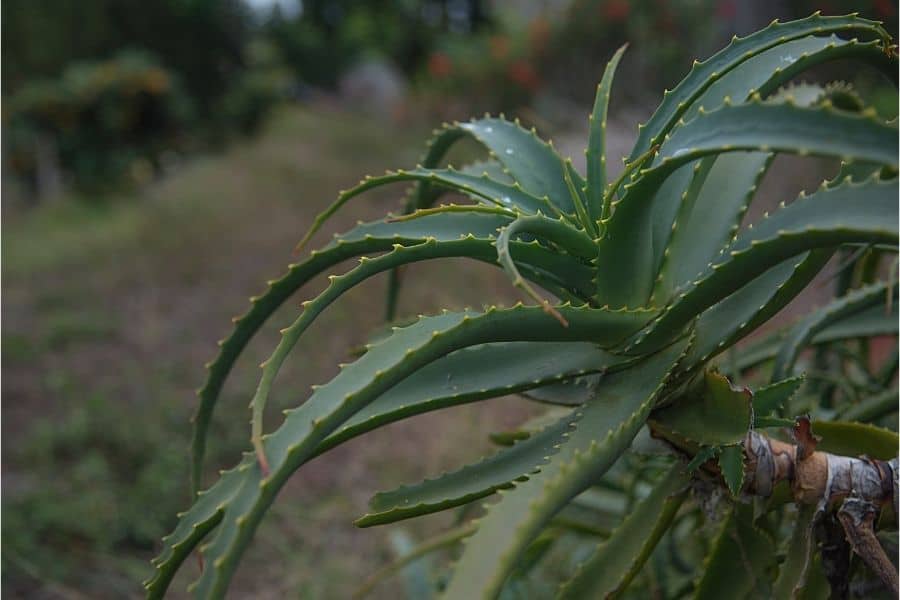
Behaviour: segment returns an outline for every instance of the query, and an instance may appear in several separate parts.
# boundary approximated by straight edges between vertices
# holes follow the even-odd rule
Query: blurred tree
[[[250,12],[241,0],[78,0],[6,0],[2,6],[2,82],[4,95],[10,94],[34,78],[58,76],[71,61],[106,59],[123,48],[143,49],[156,56],[163,66],[179,74],[187,92],[203,115],[228,88],[230,78],[243,66],[243,50],[251,33]]]
[[[446,32],[469,33],[489,29],[493,23],[488,4],[482,0],[373,0],[363,3],[350,0],[305,0],[298,14],[287,18],[276,4],[265,24],[265,32],[280,49],[286,61],[304,83],[330,88],[335,86],[342,70],[366,54],[374,54],[388,59],[409,75],[425,62],[439,34]]]

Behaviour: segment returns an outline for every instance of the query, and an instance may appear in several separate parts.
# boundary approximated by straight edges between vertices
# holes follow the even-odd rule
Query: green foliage
[[[153,59],[143,53],[125,52],[110,60],[93,63],[74,63],[65,70],[60,78],[29,82],[9,98],[6,117],[11,133],[6,142],[14,172],[21,177],[32,179],[40,176],[41,143],[48,147],[42,153],[55,155],[59,168],[69,174],[80,188],[95,189],[114,185],[123,178],[141,182],[151,177],[163,151],[178,149],[178,137],[190,118],[188,100],[176,79]]]
[[[23,447],[10,449],[10,459],[25,462],[30,468],[4,495],[4,545],[14,571],[23,563],[31,566],[52,580],[74,578],[67,555],[78,544],[90,549],[82,564],[107,562],[115,553],[124,550],[144,552],[152,548],[155,540],[171,525],[173,513],[188,490],[182,479],[186,474],[182,450],[164,443],[169,430],[161,421],[140,418],[136,411],[113,403],[99,396],[86,399],[68,412],[60,423],[37,422]]]
[[[622,176],[611,182],[604,167],[605,108],[616,64],[607,69],[592,115],[588,153],[594,163],[585,178],[534,133],[495,117],[453,124],[436,132],[421,166],[360,181],[318,217],[300,244],[301,250],[333,214],[367,190],[398,182],[414,182],[404,215],[359,224],[294,266],[252,302],[210,366],[195,424],[193,476],[199,491],[208,429],[220,390],[234,361],[257,330],[296,289],[351,257],[360,264],[335,277],[287,328],[263,370],[252,404],[251,453],[198,496],[165,542],[147,586],[150,597],[162,597],[184,560],[197,548],[206,566],[191,590],[199,598],[222,597],[261,520],[290,476],[313,457],[377,426],[429,410],[521,392],[525,398],[560,405],[550,421],[501,438],[519,440],[493,456],[433,479],[378,494],[360,525],[375,525],[462,505],[494,493],[498,499],[472,520],[475,531],[456,532],[426,547],[439,549],[466,538],[443,593],[449,598],[543,597],[571,579],[560,592],[680,596],[766,596],[797,581],[793,561],[780,568],[774,549],[793,532],[782,504],[753,507],[730,498],[744,493],[744,439],[754,427],[813,411],[822,444],[847,454],[884,453],[897,435],[870,424],[858,427],[833,421],[834,416],[894,387],[868,360],[867,336],[897,331],[884,311],[897,305],[886,284],[872,282],[877,269],[860,267],[839,291],[840,299],[715,370],[710,363],[775,315],[801,292],[838,249],[871,248],[871,256],[897,251],[897,127],[862,106],[838,107],[821,87],[784,85],[812,65],[851,58],[892,75],[897,67],[888,36],[878,24],[855,16],[827,17],[816,15],[739,38],[705,62],[697,63],[643,127]],[[365,279],[411,262],[461,256],[499,266],[538,306],[486,307],[424,316],[365,345],[363,354],[293,409],[273,433],[263,433],[264,408],[280,368],[305,330],[327,306]],[[773,154],[828,156],[850,165],[874,165],[864,176],[826,183],[744,229],[740,221]],[[793,374],[809,344],[821,349],[821,361],[843,352],[838,377],[853,369],[841,390],[826,379],[801,394]],[[441,166],[446,151],[462,138],[472,138],[486,148],[488,162],[466,170]],[[649,432],[694,457],[690,465],[667,461],[663,478]],[[395,277],[390,281],[390,307],[403,292]],[[439,204],[448,191],[473,202]],[[558,582],[535,574],[553,563]],[[586,549],[571,537],[587,533],[595,537]],[[716,504],[714,491],[726,486],[730,493]],[[699,493],[686,501],[688,479]],[[809,546],[798,533],[798,552]],[[595,500],[608,491],[615,502]]]

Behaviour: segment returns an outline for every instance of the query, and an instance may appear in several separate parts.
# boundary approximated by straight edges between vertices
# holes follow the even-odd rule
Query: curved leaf
[[[734,388],[728,378],[714,371],[708,371],[703,374],[703,380],[697,386],[683,394],[671,405],[655,410],[651,416],[651,421],[655,430],[707,446],[716,446],[734,444],[743,441],[752,425],[752,394],[748,388]]]
[[[541,140],[533,129],[529,131],[520,126],[518,120],[512,123],[501,118],[483,118],[454,125],[465,131],[487,148],[495,159],[503,165],[507,174],[527,192],[534,197],[546,199],[565,214],[574,215],[575,211],[565,180],[565,173],[562,159],[551,145]]]
[[[845,318],[881,302],[885,297],[887,286],[881,282],[853,291],[811,314],[791,329],[786,339],[782,342],[781,347],[775,359],[775,365],[773,369],[772,380],[776,381],[789,376],[800,353],[814,335],[820,330],[832,322]]]
[[[588,146],[586,150],[587,176],[586,191],[588,212],[595,221],[607,217],[608,210],[604,203],[604,195],[607,187],[606,160],[606,131],[609,100],[613,81],[620,60],[628,45],[623,45],[615,53],[606,66],[597,90],[592,112],[589,118],[589,125]]]
[[[461,404],[523,391],[558,381],[567,381],[590,373],[623,368],[622,359],[613,356],[588,343],[572,342],[511,342],[482,345],[459,350],[420,369],[358,412],[319,445],[317,455],[347,440],[388,423],[426,412]]]
[[[879,23],[860,18],[855,15],[843,16],[822,16],[817,13],[810,17],[785,23],[774,21],[768,27],[742,38],[735,36],[729,45],[705,61],[695,62],[690,72],[674,89],[666,93],[662,102],[647,122],[641,127],[631,155],[632,160],[660,141],[675,125],[694,100],[721,77],[745,61],[768,49],[805,36],[842,32],[873,35],[888,41],[889,36]]]
[[[730,515],[726,518],[709,554],[700,570],[701,577],[696,586],[694,596],[695,600],[719,600],[723,590],[728,590],[730,595],[735,598],[756,597],[770,597],[767,589],[768,571],[775,565],[775,545],[769,537],[753,525],[753,510],[751,506],[735,503]]]
[[[251,308],[246,314],[233,318],[234,328],[232,333],[219,342],[219,353],[206,367],[208,371],[206,382],[198,391],[200,403],[195,416],[192,444],[192,480],[195,492],[199,489],[208,428],[216,402],[230,370],[245,347],[270,316],[295,292],[311,279],[347,259],[364,254],[388,251],[396,244],[408,245],[419,244],[430,238],[440,241],[453,241],[469,235],[488,238],[495,236],[500,228],[513,220],[505,215],[468,208],[464,211],[450,210],[413,215],[403,220],[384,219],[359,225],[344,234],[336,235],[333,241],[321,250],[314,250],[306,261],[290,265],[287,273],[277,280],[270,281],[264,294],[251,298]]]
[[[557,596],[559,600],[610,598],[618,597],[640,570],[660,539],[670,526],[680,506],[687,494],[686,489],[691,477],[685,474],[683,465],[678,463],[629,514],[604,542],[580,565],[571,579],[562,586]]]
[[[553,424],[508,448],[503,449],[491,456],[452,472],[412,485],[405,485],[393,490],[376,494],[370,501],[371,512],[357,520],[355,524],[361,527],[385,524],[412,517],[423,515],[468,503],[491,494],[498,490],[511,487],[513,481],[524,481],[537,472],[559,448],[579,418],[577,410]]]
[[[549,520],[574,497],[592,484],[616,461],[640,429],[670,371],[683,352],[685,343],[678,343],[643,363],[642,377],[634,377],[627,372],[611,375],[601,380],[596,396],[581,408],[582,416],[568,440],[539,474],[509,490],[500,492],[501,501],[490,507],[486,516],[480,520],[478,531],[466,542],[464,552],[455,569],[445,596],[451,600],[469,600],[493,598],[497,596],[521,554]]]
[[[269,470],[261,444],[264,411],[271,388],[283,363],[302,335],[324,309],[353,287],[381,272],[414,262],[452,257],[462,257],[490,261],[496,252],[492,239],[477,239],[470,235],[459,240],[438,242],[432,238],[413,246],[394,245],[391,252],[375,258],[361,257],[359,266],[344,275],[330,277],[330,286],[314,299],[303,303],[303,313],[289,326],[281,330],[281,338],[275,350],[261,365],[262,373],[257,389],[251,401],[252,416],[251,425],[252,432],[251,439],[264,470]],[[552,259],[558,257],[536,244],[510,244],[507,239],[507,253],[515,254],[518,259],[524,258],[541,260],[542,255]],[[553,272],[545,267],[544,272]],[[543,278],[536,276],[540,283]],[[525,264],[533,267],[530,261]]]
[[[775,266],[742,287],[739,292],[728,296],[702,313],[694,326],[695,342],[691,348],[687,363],[700,366],[730,347],[774,316],[800,293],[825,266],[833,254],[833,250],[829,248],[814,250]]]
[[[742,233],[707,269],[703,275],[694,281],[662,312],[660,317],[635,339],[628,351],[639,353],[676,335],[693,318],[770,268],[792,256],[817,247],[829,247],[848,242],[869,242],[896,245],[898,232],[898,206],[896,200],[896,184],[874,180],[859,184],[849,183],[833,188],[822,188],[814,194],[802,197]]]
[[[831,324],[826,327],[812,338],[810,345],[826,344],[834,341],[882,335],[889,335],[898,333],[898,309],[896,302],[889,313],[884,306],[876,306]],[[744,371],[774,358],[780,349],[782,340],[786,332],[780,332],[761,341],[742,349],[736,362],[737,371]]]
[[[645,312],[619,312],[564,306],[556,307],[573,326],[566,329],[538,308],[517,306],[511,309],[492,309],[482,314],[472,312],[450,313],[422,319],[415,324],[397,331],[355,362],[348,365],[329,383],[316,389],[312,396],[298,408],[288,412],[285,420],[278,430],[262,439],[271,470],[266,478],[252,457],[246,458],[238,468],[239,477],[238,488],[221,506],[223,514],[212,541],[204,547],[208,565],[195,586],[200,597],[222,595],[242,554],[267,509],[291,474],[312,456],[321,442],[357,412],[411,374],[437,359],[461,348],[484,343],[510,341],[589,341],[607,346],[615,343],[639,327],[650,315]]]
[[[814,421],[812,425],[813,432],[821,438],[817,446],[817,450],[847,456],[860,456],[864,455],[881,460],[889,460],[898,456],[898,447],[900,447],[900,438],[896,432],[871,425],[862,423],[835,421]]]

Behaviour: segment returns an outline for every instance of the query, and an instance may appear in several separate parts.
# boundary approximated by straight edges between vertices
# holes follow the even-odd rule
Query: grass
[[[289,109],[275,118],[263,137],[219,156],[199,159],[140,193],[103,199],[70,199],[26,212],[3,215],[3,391],[4,397],[3,592],[13,596],[86,597],[138,597],[158,543],[187,503],[187,451],[195,394],[217,341],[227,332],[231,316],[244,312],[247,300],[291,260],[291,249],[319,210],[363,175],[415,164],[427,132],[414,125],[406,128],[319,109]],[[292,479],[262,527],[234,583],[235,596],[325,598],[345,597],[391,557],[388,529],[358,531],[351,524],[372,492],[442,471],[479,455],[487,446],[487,433],[520,420],[528,410],[513,400],[499,400],[484,408],[464,407],[413,419],[356,441],[314,461]],[[276,426],[281,409],[301,402],[311,384],[324,382],[379,322],[383,308],[371,298],[383,292],[383,280],[360,287],[324,314],[285,366],[273,398],[269,426]],[[410,268],[400,307],[409,312],[430,312],[441,306],[480,306],[485,297],[509,301],[515,297],[504,277],[495,268],[450,262]],[[247,403],[257,381],[257,365],[274,346],[278,330],[298,312],[292,301],[258,337],[229,379],[213,429],[209,474],[236,461],[249,436]],[[335,232],[399,206],[403,187],[358,199],[332,227]],[[446,516],[400,527],[416,536],[435,531]],[[374,596],[394,597],[398,590],[396,581],[379,587]],[[192,571],[176,581],[173,591],[182,595]],[[316,280],[301,295],[308,298],[325,283]]]

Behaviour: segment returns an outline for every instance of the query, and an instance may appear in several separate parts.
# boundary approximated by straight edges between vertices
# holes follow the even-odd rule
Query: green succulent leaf
[[[897,456],[900,438],[896,432],[868,424],[851,422],[835,421],[813,421],[812,426],[813,432],[821,438],[817,446],[817,450],[848,456],[859,456],[864,455],[882,460],[889,460]]]
[[[336,201],[316,217],[310,229],[299,243],[297,248],[302,248],[330,217],[351,199],[371,189],[393,183],[408,181],[416,181],[427,182],[434,186],[441,186],[477,198],[483,203],[506,210],[512,215],[519,211],[530,214],[541,212],[563,217],[563,213],[547,199],[536,197],[526,192],[517,184],[509,185],[495,181],[489,177],[470,175],[454,169],[434,169],[416,168],[416,169],[391,172],[379,177],[370,177],[359,183],[356,187],[341,193]]]
[[[192,476],[195,492],[199,489],[207,434],[217,400],[228,374],[245,347],[260,328],[277,309],[301,287],[319,274],[352,257],[391,250],[396,245],[417,245],[429,240],[442,241],[453,241],[470,236],[490,239],[496,236],[499,230],[513,219],[505,215],[469,207],[448,207],[439,211],[425,211],[402,220],[386,219],[361,224],[345,233],[337,236],[324,249],[313,251],[307,260],[289,266],[288,273],[276,280],[270,281],[264,294],[251,298],[251,308],[247,313],[234,319],[234,329],[231,334],[219,342],[219,354],[207,366],[208,371],[207,380],[198,392],[200,403],[194,419],[194,430],[192,444]],[[560,271],[584,280],[592,276],[577,264],[571,264]],[[547,272],[557,272],[561,265],[548,265]],[[492,254],[486,259],[494,263]],[[581,275],[574,275],[581,269]],[[522,270],[529,274],[525,266]]]
[[[677,464],[629,514],[604,542],[580,565],[571,579],[563,585],[556,597],[560,600],[573,600],[581,598],[614,598],[619,596],[628,586],[641,569],[661,538],[669,528],[686,495],[689,478],[684,472],[681,464]]]
[[[840,420],[847,421],[871,422],[898,411],[898,405],[897,400],[900,394],[896,388],[888,388],[881,392],[872,395],[858,403],[848,406],[839,416]]]
[[[741,444],[723,446],[718,456],[718,463],[724,480],[730,492],[733,497],[738,497],[742,488],[744,476],[743,451],[743,445]]]
[[[780,565],[778,575],[773,588],[773,597],[777,600],[793,600],[805,583],[807,573],[812,562],[815,550],[813,531],[814,519],[817,509],[814,504],[798,506],[798,512],[794,526],[794,530],[787,548],[785,561]]]
[[[770,597],[767,583],[769,579],[768,573],[775,565],[775,545],[768,535],[756,528],[753,523],[752,507],[736,503],[723,525],[700,571],[702,575],[695,588],[694,600],[720,599],[723,590],[728,590],[728,594],[736,598],[753,597]]]
[[[752,403],[755,415],[760,416],[768,415],[783,408],[784,404],[795,395],[799,388],[803,385],[805,378],[801,376],[792,377],[777,381],[759,389],[755,392],[752,399]]]
[[[684,470],[688,473],[692,473],[705,463],[714,458],[717,457],[721,450],[721,447],[717,446],[704,446],[695,454]]]
[[[476,161],[459,168],[459,172],[472,176],[486,176],[498,182],[510,185],[516,182],[504,169],[503,165],[495,159],[488,159],[490,160]]]
[[[608,63],[598,86],[592,112],[589,118],[589,127],[588,146],[586,150],[588,212],[594,220],[598,221],[607,217],[608,207],[604,202],[604,197],[607,186],[606,162],[607,158],[606,147],[606,133],[608,108],[612,85],[616,70],[627,45],[623,45],[615,53]]]
[[[245,459],[238,468],[241,479],[237,490],[222,506],[223,515],[212,540],[204,549],[209,563],[194,587],[198,596],[222,595],[238,561],[263,515],[289,476],[314,455],[319,444],[356,413],[389,389],[427,364],[456,350],[484,343],[511,341],[587,341],[610,346],[642,325],[652,313],[615,311],[565,306],[556,307],[572,326],[565,328],[539,308],[519,306],[511,309],[492,309],[482,314],[471,312],[449,313],[422,319],[413,325],[399,330],[341,371],[331,382],[318,388],[304,404],[288,413],[280,429],[262,439],[271,472],[264,478],[260,466],[251,458]]]
[[[441,242],[431,239],[414,246],[394,245],[392,252],[373,258],[362,257],[358,267],[341,276],[331,276],[329,287],[313,300],[303,303],[303,312],[291,325],[281,331],[281,340],[269,358],[262,363],[262,375],[251,403],[252,415],[252,440],[262,463],[266,460],[261,445],[264,411],[271,388],[281,367],[302,335],[324,309],[353,287],[380,273],[402,265],[425,260],[454,257],[466,257],[490,262],[495,252],[494,242],[490,239],[477,239],[470,236],[458,240]],[[552,259],[559,256],[535,244],[511,244],[507,239],[506,250],[509,256],[541,260],[541,256]],[[530,268],[526,272],[529,276],[552,290],[557,287],[548,282],[537,273],[532,262],[527,259],[523,263]],[[543,273],[552,273],[553,269],[546,264]]]
[[[863,310],[882,303],[886,296],[887,286],[883,283],[878,283],[856,290],[852,291],[845,296],[816,311],[792,328],[787,337],[781,344],[781,348],[775,358],[772,379],[777,380],[789,376],[801,351],[815,334],[830,323],[855,314]]]
[[[731,294],[705,311],[698,317],[694,330],[696,340],[688,360],[693,364],[701,365],[730,347],[774,316],[800,293],[826,265],[833,252],[831,248],[813,250],[796,258],[792,258],[770,269],[741,288],[738,293]]]
[[[660,141],[675,125],[694,100],[720,78],[736,67],[754,56],[771,48],[801,37],[834,33],[870,34],[886,41],[890,37],[879,23],[854,16],[822,16],[817,13],[807,18],[785,23],[774,22],[766,28],[742,38],[735,36],[729,45],[705,61],[695,62],[690,72],[675,88],[666,94],[662,102],[645,125],[641,127],[631,155],[632,160]]]
[[[465,543],[465,550],[457,565],[446,593],[448,599],[495,598],[525,549],[540,532],[543,526],[571,499],[586,489],[615,462],[641,428],[671,369],[683,353],[685,344],[678,343],[646,361],[641,378],[630,377],[625,374],[613,374],[601,380],[596,397],[583,406],[581,419],[566,443],[538,475],[501,494],[500,502],[492,506],[480,521],[478,531]]]
[[[670,299],[675,290],[703,272],[711,260],[734,236],[760,180],[771,162],[771,155],[764,153],[732,153],[696,162],[694,181],[684,193],[677,216],[672,226],[669,241],[665,248],[662,262],[652,295],[653,303],[664,303]]]
[[[376,494],[370,501],[370,513],[358,519],[355,523],[359,528],[385,524],[408,518],[431,513],[471,502],[489,495],[500,489],[511,487],[513,482],[526,480],[540,469],[559,448],[580,416],[576,411],[528,438],[498,452],[492,456],[449,473],[412,485],[405,485],[393,490]]]
[[[470,402],[497,397],[583,376],[588,373],[623,368],[628,363],[601,350],[592,344],[575,342],[510,342],[480,345],[456,351],[420,369],[358,412],[319,445],[318,453],[323,452],[357,436],[389,423],[423,413]]]
[[[506,172],[521,188],[532,196],[545,199],[563,213],[573,216],[576,212],[565,181],[566,175],[561,158],[552,146],[539,138],[534,130],[525,130],[517,121],[513,123],[499,118],[484,118],[454,125],[466,132],[486,147],[497,161],[503,165]]]
[[[703,270],[709,261],[734,235],[760,180],[770,164],[771,155],[765,152],[726,154],[701,160],[693,167],[703,175],[695,178],[681,199],[674,197],[667,201],[681,203],[674,222],[663,217],[657,204],[666,198],[655,197],[653,215],[658,227],[672,227],[670,244],[655,246],[666,250],[663,257],[654,256],[654,264],[663,261],[652,297],[668,299],[673,290]],[[779,45],[747,60],[718,80],[695,101],[684,115],[684,120],[690,121],[704,109],[716,108],[727,102],[742,102],[753,94],[767,94],[805,69],[828,60],[854,58],[879,64],[886,58],[883,48],[877,41],[860,45],[856,40],[845,41],[833,36],[827,37],[808,36]],[[779,101],[789,100],[800,106],[809,106],[825,92],[821,87],[806,85],[784,89],[773,97]]]
[[[895,302],[890,311],[884,306],[874,306],[848,317],[836,321],[828,325],[813,336],[810,345],[819,345],[847,339],[896,334],[898,330],[898,308]],[[750,369],[774,358],[780,350],[785,331],[779,332],[741,350],[736,365],[739,372]]]
[[[574,406],[582,404],[591,396],[594,387],[603,375],[587,375],[585,376],[571,379],[528,390],[521,394],[528,398],[540,402],[563,406]]]
[[[628,351],[635,352],[643,351],[681,331],[690,320],[717,302],[739,289],[750,280],[790,257],[814,248],[835,246],[842,243],[867,242],[896,245],[898,234],[898,211],[895,184],[873,180],[860,184],[849,183],[833,188],[823,188],[811,195],[803,196],[742,233],[710,265],[705,272],[680,293],[655,322],[637,338]],[[866,210],[858,209],[863,204]]]
[[[725,376],[713,371],[708,371],[703,374],[702,380],[673,404],[654,411],[651,418],[654,426],[681,438],[685,438],[705,446],[721,446],[739,443],[744,439],[752,424],[751,392],[745,388],[735,388]]]

